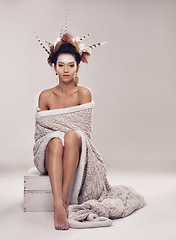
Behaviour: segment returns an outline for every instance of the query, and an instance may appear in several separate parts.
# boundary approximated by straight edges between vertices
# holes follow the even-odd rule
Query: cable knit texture
[[[45,150],[47,145],[52,138],[57,137],[61,139],[64,147],[64,136],[67,131],[73,130],[80,134],[82,141],[82,149],[79,164],[75,172],[69,192],[68,203],[69,215],[69,219],[68,219],[70,227],[75,228],[85,228],[109,226],[112,226],[112,219],[114,219],[127,216],[136,210],[142,208],[145,204],[143,196],[130,187],[121,185],[111,186],[107,179],[105,164],[99,153],[92,142],[92,125],[94,102],[93,99],[91,102],[84,104],[67,108],[39,111],[41,112],[36,112],[35,119],[35,143],[33,147],[34,161],[36,167],[41,174],[47,174],[44,165]]]

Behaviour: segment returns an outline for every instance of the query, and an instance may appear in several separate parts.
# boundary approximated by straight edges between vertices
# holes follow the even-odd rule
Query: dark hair
[[[67,42],[68,43],[63,43],[55,53],[51,54],[48,58],[48,62],[51,67],[53,62],[56,67],[56,65],[57,59],[59,55],[60,54],[64,53],[68,53],[73,55],[76,61],[78,67],[78,65],[79,65],[81,61],[81,57],[79,53],[76,51],[76,47],[72,44]]]

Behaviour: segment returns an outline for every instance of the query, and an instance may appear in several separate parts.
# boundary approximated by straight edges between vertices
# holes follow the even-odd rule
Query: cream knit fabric
[[[144,197],[129,186],[111,186],[107,180],[105,164],[99,153],[92,142],[92,125],[94,101],[92,100],[91,102],[84,104],[67,108],[48,110],[36,112],[35,119],[35,143],[33,147],[34,159],[34,163],[39,172],[43,174],[46,173],[44,163],[45,150],[48,143],[52,138],[57,137],[61,139],[64,146],[64,136],[67,131],[74,130],[79,133],[82,139],[82,150],[79,164],[76,171],[70,188],[68,200],[69,220],[70,227],[75,228],[82,228],[95,227],[108,226],[112,225],[112,219],[128,216],[130,214],[134,211],[143,207],[145,204]]]

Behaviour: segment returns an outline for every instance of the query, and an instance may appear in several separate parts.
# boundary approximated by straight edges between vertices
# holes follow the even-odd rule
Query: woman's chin
[[[73,82],[73,79],[65,79],[61,80],[61,81],[66,84],[69,83]]]

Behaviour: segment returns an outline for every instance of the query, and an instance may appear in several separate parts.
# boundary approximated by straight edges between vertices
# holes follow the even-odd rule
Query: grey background
[[[102,41],[108,41],[108,44],[93,50],[88,65],[81,63],[78,75],[80,80],[79,85],[89,87],[92,92],[92,96],[95,103],[93,129],[93,142],[108,167],[117,168],[142,169],[167,171],[175,170],[176,153],[175,149],[176,139],[176,83],[175,79],[176,73],[175,63],[176,59],[176,30],[175,26],[176,18],[176,1],[141,1],[121,0],[115,1],[111,0],[95,1],[58,1],[54,0],[46,1],[26,1],[22,0],[6,1],[0,0],[0,6],[1,46],[0,63],[1,67],[0,76],[0,86],[1,118],[0,131],[1,135],[0,150],[0,169],[11,169],[28,168],[33,166],[33,154],[35,114],[39,94],[42,90],[56,86],[54,70],[47,63],[47,54],[38,43],[33,33],[34,29],[41,39],[54,42],[59,35],[61,26],[64,21],[65,9],[69,8],[68,21],[68,29],[76,36],[82,36],[93,31],[92,35],[83,42],[88,45]]]

